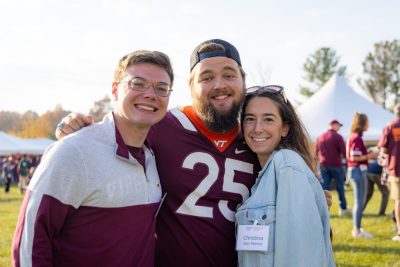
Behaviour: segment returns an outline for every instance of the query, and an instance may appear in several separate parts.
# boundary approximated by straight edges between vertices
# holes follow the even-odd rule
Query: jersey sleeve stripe
[[[171,114],[175,116],[176,118],[186,130],[188,130],[196,132],[197,130],[195,127],[185,114],[178,109],[176,108],[170,110]]]

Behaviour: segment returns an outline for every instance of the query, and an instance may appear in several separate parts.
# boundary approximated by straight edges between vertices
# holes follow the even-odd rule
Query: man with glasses
[[[162,188],[166,195],[157,218],[157,232],[158,240],[156,266],[237,266],[237,257],[235,249],[235,231],[234,214],[238,205],[249,196],[251,188],[260,169],[256,156],[249,150],[242,138],[237,117],[245,95],[245,74],[242,68],[239,54],[234,46],[224,40],[215,39],[202,42],[191,54],[189,84],[193,101],[192,105],[170,110],[162,121],[151,128],[149,138],[156,156],[157,166],[160,176]],[[57,130],[56,135],[61,137],[83,126],[88,118],[75,115],[62,119],[70,126]]]
[[[112,94],[115,102],[114,110],[105,116],[102,122],[93,125],[52,145],[46,152],[28,187],[21,210],[13,242],[13,266],[154,266],[156,241],[155,234],[155,216],[160,203],[161,189],[153,151],[150,146],[147,137],[150,127],[161,120],[166,114],[173,78],[173,72],[169,58],[163,53],[155,51],[136,51],[121,58],[116,69],[112,86]]]

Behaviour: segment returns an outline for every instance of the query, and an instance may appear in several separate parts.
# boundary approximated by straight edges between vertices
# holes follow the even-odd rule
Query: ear
[[[118,100],[118,84],[117,82],[113,82],[112,85],[112,91],[113,99],[114,101]]]
[[[283,127],[281,136],[284,137],[286,137],[288,135],[290,128],[287,124],[284,124]]]

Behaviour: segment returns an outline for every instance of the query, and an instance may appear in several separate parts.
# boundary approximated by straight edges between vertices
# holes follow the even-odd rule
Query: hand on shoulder
[[[63,118],[57,126],[55,133],[56,138],[59,140],[72,133],[79,130],[84,127],[93,124],[93,117],[89,115],[85,115],[78,113],[71,113],[69,114]]]

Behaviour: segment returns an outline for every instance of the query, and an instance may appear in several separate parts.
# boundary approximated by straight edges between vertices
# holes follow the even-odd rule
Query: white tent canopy
[[[21,138],[10,135],[0,131],[0,155],[21,154],[31,154],[38,155],[43,154],[47,147],[55,141],[47,138],[37,138],[29,139]]]
[[[334,74],[326,84],[304,103],[296,109],[299,114],[313,141],[321,134],[328,129],[329,123],[332,119],[336,119],[344,125],[339,132],[346,139],[348,138],[352,119],[356,112],[364,113],[368,116],[369,122],[369,130],[363,134],[363,139],[367,141],[378,141],[384,127],[395,118],[394,114],[375,104],[369,101],[365,98],[357,93],[341,78]]]

